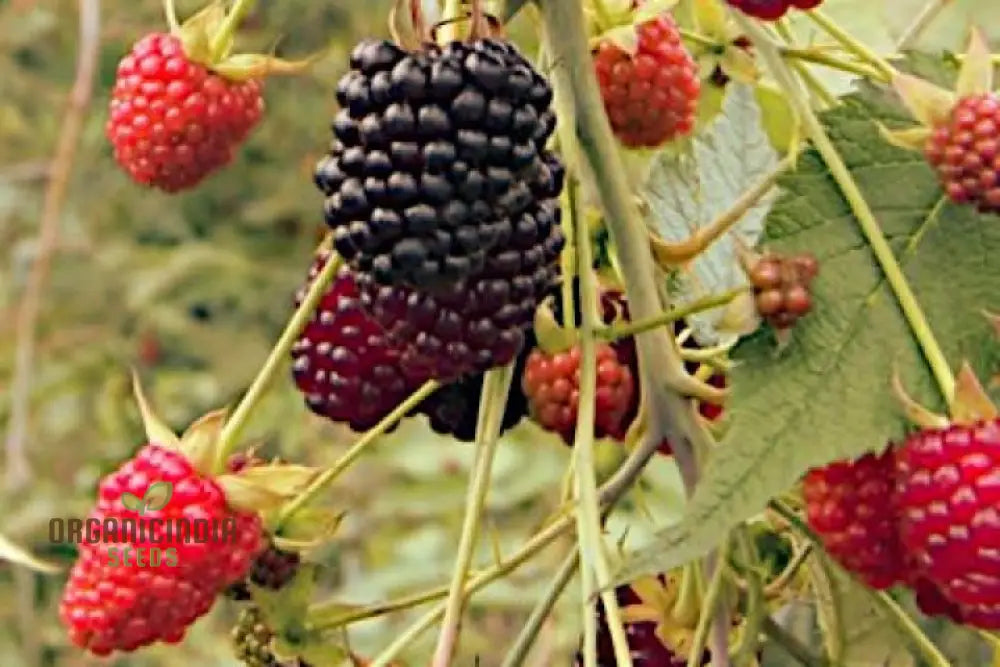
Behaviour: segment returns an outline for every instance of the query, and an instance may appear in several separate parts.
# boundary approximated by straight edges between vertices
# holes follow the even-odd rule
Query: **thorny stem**
[[[515,641],[513,646],[505,657],[501,667],[521,667],[525,660],[543,624],[579,566],[579,550],[574,548],[562,564],[546,590],[530,614],[528,619]]]
[[[505,367],[489,371],[485,376],[479,408],[480,421],[477,426],[475,463],[471,474],[466,502],[466,510],[442,626],[432,663],[433,667],[447,667],[451,663],[458,640],[465,600],[465,587],[479,534],[479,529],[490,481],[492,466],[498,443],[502,419],[513,374],[513,363]]]
[[[574,178],[568,183],[570,207],[576,227],[578,265],[584,268],[579,274],[581,301],[581,329],[580,334],[581,360],[579,372],[580,391],[574,441],[577,507],[577,529],[579,540],[585,620],[592,612],[592,583],[600,590],[618,667],[632,667],[631,657],[614,589],[610,588],[611,576],[604,551],[594,461],[594,425],[596,417],[596,383],[597,379],[596,338],[598,293],[594,273],[591,240],[579,210],[577,193],[578,183]],[[585,659],[590,646],[596,646],[596,625],[585,624],[586,629],[595,631],[593,637],[585,632]]]
[[[687,660],[688,667],[698,667],[702,664],[702,660],[708,636],[723,590],[725,568],[724,564],[728,558],[732,538],[730,536],[720,547],[716,555],[713,572],[703,602]],[[722,655],[713,654],[714,664],[721,664]]]
[[[237,29],[240,23],[252,9],[256,0],[234,0],[234,3],[226,15],[225,19],[219,28],[217,33],[211,37],[210,50],[213,61],[221,59],[223,57],[227,42]]]
[[[934,375],[946,404],[950,404],[954,394],[955,381],[946,358],[922,310],[920,305],[860,189],[816,115],[805,101],[798,81],[781,58],[776,46],[756,23],[741,16],[736,16],[745,32],[751,36],[760,56],[764,60],[798,112],[808,134],[846,198],[915,336]],[[810,15],[818,14],[814,10]]]
[[[299,510],[314,499],[329,484],[353,464],[357,458],[392,426],[402,419],[440,386],[436,381],[428,381],[401,403],[374,427],[365,432],[345,454],[329,468],[319,475],[299,494],[285,505],[280,514],[274,532],[279,533],[282,526]],[[321,276],[317,276],[317,282]]]
[[[885,590],[872,593],[873,597],[911,641],[913,645],[917,648],[925,661],[933,667],[950,667],[951,664],[930,639],[924,634],[916,623]]]
[[[895,69],[885,60],[844,30],[834,21],[819,10],[806,11],[806,15],[838,42],[847,51],[854,55],[860,60],[869,64],[877,70],[886,81],[891,81],[896,73]],[[739,17],[744,24],[745,19]]]
[[[591,60],[585,32],[582,8],[579,3],[542,0],[543,38],[553,63],[552,73],[560,122],[561,143],[569,160],[586,165],[604,209],[606,223],[620,259],[630,311],[638,321],[653,316],[662,310],[655,280],[656,273],[644,224],[632,196],[622,163],[604,111],[596,78],[589,64]],[[697,477],[694,449],[710,449],[711,437],[697,422],[686,400],[690,396],[717,402],[724,400],[726,392],[697,381],[687,374],[672,336],[662,329],[643,333],[636,337],[643,387],[648,388],[650,432],[669,439],[688,491],[693,490]]]
[[[266,360],[223,428],[216,446],[215,470],[223,469],[227,458],[235,447],[241,434],[254,410],[266,392],[271,382],[285,362],[293,344],[310,319],[341,265],[341,257],[333,252],[310,286],[305,297],[292,316]]]
[[[657,329],[692,315],[726,305],[741,295],[747,293],[750,288],[746,287],[740,287],[722,293],[706,296],[674,309],[662,312],[644,320],[627,322],[619,325],[607,326],[599,329],[596,333],[599,339],[606,341],[612,341]]]
[[[87,110],[90,103],[100,47],[100,0],[79,0],[79,43],[74,81],[63,117],[46,188],[39,227],[37,249],[18,308],[15,321],[15,367],[9,389],[10,415],[5,443],[7,468],[5,477],[8,488],[17,489],[28,481],[31,473],[24,446],[27,437],[34,359],[35,335],[43,297],[59,235],[61,215]]]
[[[768,616],[763,619],[761,628],[765,634],[793,658],[806,667],[825,667],[826,661],[814,654],[793,635]]]

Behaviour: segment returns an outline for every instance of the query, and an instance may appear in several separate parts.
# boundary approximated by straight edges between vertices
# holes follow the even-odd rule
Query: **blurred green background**
[[[0,486],[0,533],[67,566],[74,555],[46,544],[48,518],[81,515],[89,509],[97,480],[143,443],[129,384],[129,367],[136,366],[159,413],[178,431],[199,415],[234,401],[258,369],[291,312],[291,296],[309,268],[311,252],[323,233],[320,196],[311,183],[312,166],[325,149],[334,105],[332,90],[354,42],[363,35],[385,34],[386,0],[286,0],[262,2],[240,33],[241,50],[268,51],[277,41],[279,54],[293,58],[327,48],[331,53],[303,76],[270,80],[266,89],[267,114],[232,167],[188,193],[172,196],[134,186],[114,164],[102,129],[117,62],[139,35],[165,27],[157,0],[104,0],[101,4],[101,42],[97,78],[59,222],[51,275],[41,301],[24,444],[31,473],[24,486]],[[323,565],[324,593],[352,604],[373,602],[447,582],[459,529],[472,447],[431,436],[422,420],[411,420],[387,438],[323,498],[348,514],[336,541],[312,557]],[[71,0],[0,0],[0,424],[5,437],[9,424],[17,309],[38,245],[37,233],[47,178],[76,65],[78,4]],[[234,665],[227,636],[237,606],[221,601],[180,647],[158,647],[112,661],[92,661],[67,644],[56,614],[63,578],[31,574],[0,562],[0,666],[148,665]],[[509,555],[555,508],[569,449],[526,424],[504,440],[495,470],[480,564],[490,564],[494,546]],[[456,666],[496,665],[568,546],[562,543],[474,598]],[[253,420],[248,436],[266,453],[321,466],[334,460],[353,436],[310,415],[285,373]],[[626,532],[631,546],[676,514],[679,502],[677,477],[670,463],[657,460],[609,529],[616,540]],[[875,46],[885,47],[922,0],[882,3],[830,0],[830,10]],[[578,640],[577,596],[570,594],[544,629],[529,665],[567,665]],[[405,613],[349,628],[351,647],[369,657],[388,644],[416,615]],[[932,46],[953,46],[976,2],[959,0],[943,31],[930,31]],[[433,631],[408,653],[408,664],[421,664],[430,651]],[[608,466],[620,454],[613,446],[601,448]],[[178,0],[179,12],[185,17],[197,3]]]

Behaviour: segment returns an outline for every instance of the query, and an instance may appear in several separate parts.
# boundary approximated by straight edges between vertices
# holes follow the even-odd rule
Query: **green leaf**
[[[837,611],[837,625],[831,628],[829,616],[821,609],[818,620],[826,640],[828,631],[835,633],[839,642],[839,651],[832,660],[835,664],[856,665],[884,665],[894,667],[910,667],[916,663],[908,650],[906,641],[893,622],[875,600],[872,591],[852,578],[841,568],[821,553],[815,555],[808,567],[809,575],[815,589],[822,592],[819,596],[822,604]]]
[[[768,217],[766,245],[782,253],[816,252],[821,271],[814,283],[814,312],[797,324],[791,342],[779,356],[770,330],[762,331],[737,346],[727,435],[706,470],[682,522],[662,532],[654,546],[635,556],[626,571],[632,576],[663,571],[706,553],[737,523],[760,511],[769,499],[790,487],[810,468],[878,449],[903,436],[907,428],[899,406],[889,392],[891,373],[898,366],[904,384],[916,400],[939,412],[945,407],[918,345],[846,202],[816,152],[806,152],[795,171],[780,181],[786,192]],[[871,89],[846,99],[843,106],[824,115],[822,120],[876,215],[953,368],[968,357],[980,378],[988,378],[997,343],[982,311],[1000,309],[1000,225],[994,216],[979,216],[972,208],[947,203],[933,173],[920,155],[889,146],[879,134],[878,121],[893,128],[913,123],[894,97],[884,91]]]
[[[6,561],[26,567],[31,570],[47,574],[55,574],[61,571],[61,568],[57,565],[48,561],[37,558],[24,548],[19,546],[0,533],[0,561]]]
[[[762,127],[761,111],[751,87],[733,82],[723,104],[722,111],[708,131],[695,137],[690,155],[677,155],[667,152],[659,153],[642,193],[649,206],[648,224],[663,240],[679,242],[686,240],[695,229],[704,226],[729,209],[746,190],[757,184],[775,168],[779,159]],[[764,218],[775,196],[770,193],[753,206],[729,232],[695,260],[679,281],[678,304],[687,303],[709,294],[724,291],[746,283],[747,279],[737,257],[739,245],[754,246],[762,231]],[[725,311],[722,307],[689,318],[697,338],[703,345],[721,344],[725,338],[716,328]]]
[[[302,632],[306,614],[312,598],[316,583],[317,569],[315,565],[306,563],[300,567],[292,581],[280,589],[276,590],[259,587],[250,582],[249,587],[254,601],[259,607],[268,627],[278,636],[286,636]]]

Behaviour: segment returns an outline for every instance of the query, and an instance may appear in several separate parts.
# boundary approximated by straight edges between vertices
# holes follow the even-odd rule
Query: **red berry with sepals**
[[[182,452],[151,443],[99,483],[97,505],[84,523],[97,522],[87,532],[60,603],[60,616],[74,644],[97,655],[107,655],[114,651],[130,651],[157,642],[176,643],[182,639],[188,627],[211,608],[214,601],[226,588],[245,577],[264,544],[260,517],[254,512],[238,511],[229,506],[225,492],[216,480],[197,471]],[[143,500],[154,486],[164,483],[173,491],[165,503],[156,509],[125,506],[127,494]],[[181,526],[208,525],[208,533],[196,539]]]
[[[904,553],[897,535],[897,515],[892,501],[895,475],[894,451],[890,448],[880,454],[866,454],[853,461],[839,461],[810,471],[804,478],[802,491],[805,502],[808,523],[833,559],[875,589],[885,589],[902,580],[905,574]]]
[[[678,27],[670,16],[662,15],[636,26],[637,41],[634,53],[630,53],[610,39],[601,39],[594,51],[594,63],[606,111],[613,131],[621,143],[631,148],[656,147],[690,133],[694,126],[700,87],[697,66],[683,44]]]
[[[917,581],[923,577],[934,588],[924,585],[923,597],[944,614],[960,618],[967,625],[984,629],[1000,629],[1000,560],[996,556],[996,545],[1000,537],[1000,483],[1000,414],[966,362],[956,377],[953,401],[949,406],[949,416],[936,414],[920,406],[907,395],[897,379],[894,389],[909,417],[922,428],[906,439],[897,452],[895,503],[899,513],[899,533],[902,544],[909,556],[910,580]],[[940,599],[933,601],[933,588],[940,594]]]

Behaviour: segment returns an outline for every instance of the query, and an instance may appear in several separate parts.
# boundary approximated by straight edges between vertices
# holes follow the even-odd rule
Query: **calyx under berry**
[[[321,54],[299,61],[290,61],[264,54],[248,53],[232,53],[235,40],[235,30],[241,17],[241,3],[237,3],[228,13],[223,2],[215,0],[212,3],[182,23],[178,23],[174,14],[172,2],[167,2],[166,10],[172,26],[171,33],[181,40],[185,55],[192,61],[204,66],[228,79],[239,81],[261,78],[276,74],[294,74],[300,72],[310,65]]]

